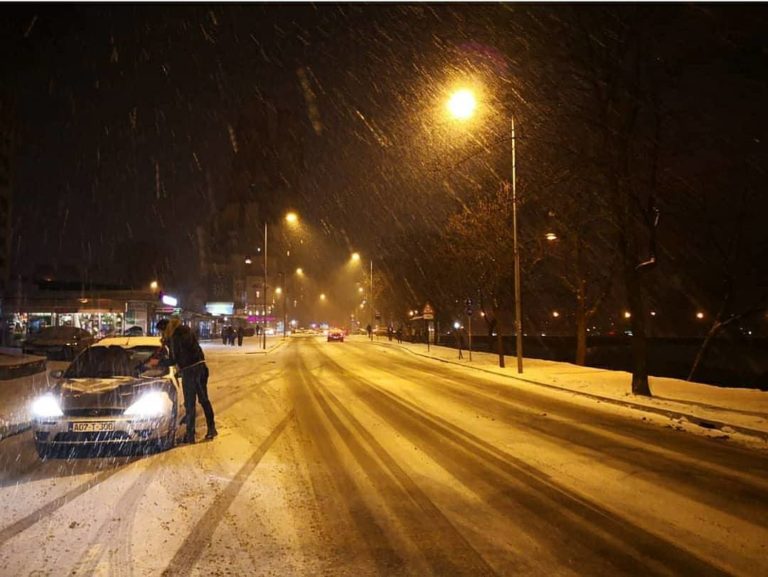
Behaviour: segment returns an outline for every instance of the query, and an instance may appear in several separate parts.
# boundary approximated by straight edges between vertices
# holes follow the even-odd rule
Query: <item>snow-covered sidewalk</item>
[[[631,391],[631,374],[627,372],[585,367],[567,363],[524,358],[522,375],[517,372],[517,360],[515,356],[505,356],[505,367],[500,369],[498,354],[472,352],[472,361],[467,350],[463,349],[461,360],[456,349],[419,343],[389,341],[386,337],[373,338],[372,344],[385,347],[397,347],[413,354],[514,379],[537,386],[565,390],[583,396],[671,418],[679,429],[703,429],[726,435],[741,434],[757,438],[768,444],[768,392],[753,389],[727,388],[663,377],[649,377],[652,397],[633,395]],[[368,341],[366,336],[352,336],[353,341]]]

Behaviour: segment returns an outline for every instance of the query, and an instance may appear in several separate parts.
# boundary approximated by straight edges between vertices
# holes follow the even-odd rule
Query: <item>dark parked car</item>
[[[87,331],[81,328],[62,326],[43,328],[39,333],[27,336],[22,347],[24,354],[45,356],[53,360],[72,360],[76,355],[94,342],[94,337]]]

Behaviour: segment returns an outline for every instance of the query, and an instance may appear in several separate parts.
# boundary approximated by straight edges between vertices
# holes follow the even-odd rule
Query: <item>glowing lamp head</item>
[[[461,89],[453,94],[448,101],[447,106],[450,113],[454,118],[461,120],[465,120],[469,118],[474,114],[477,104],[474,94],[469,89]]]

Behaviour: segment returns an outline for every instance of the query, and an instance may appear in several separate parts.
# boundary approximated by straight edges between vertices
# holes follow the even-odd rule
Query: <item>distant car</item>
[[[344,342],[344,332],[340,329],[329,329],[327,336],[327,341],[329,342],[333,341]]]
[[[144,329],[140,326],[131,326],[125,331],[125,335],[128,336],[143,336],[144,334]]]
[[[93,343],[95,339],[91,333],[84,329],[66,326],[44,327],[40,332],[29,336],[25,339],[22,349],[24,354],[45,356],[53,360],[71,360],[80,352]]]
[[[159,368],[147,369],[145,363],[162,350],[159,337],[112,337],[103,339],[79,354],[65,371],[53,371],[50,376],[59,380],[49,391],[35,399],[32,404],[32,429],[37,451],[41,458],[45,458],[59,448],[112,446],[118,448],[153,447],[164,450],[174,446],[181,392],[174,368]]]

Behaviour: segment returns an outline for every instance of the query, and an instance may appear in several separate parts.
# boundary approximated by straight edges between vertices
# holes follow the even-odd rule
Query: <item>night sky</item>
[[[676,294],[703,300],[722,280],[716,269],[719,233],[727,245],[731,226],[745,230],[743,263],[736,268],[756,292],[764,289],[765,267],[753,264],[766,256],[765,209],[767,67],[766,8],[760,5],[615,5],[607,9],[585,5],[373,5],[22,5],[5,5],[2,27],[4,98],[11,103],[15,122],[13,274],[31,277],[53,269],[59,276],[116,279],[115,267],[147,254],[157,272],[183,287],[195,282],[196,228],[229,202],[259,202],[271,217],[295,207],[339,264],[353,249],[379,256],[389,274],[415,283],[433,249],[427,239],[478,190],[508,178],[509,153],[506,120],[491,122],[473,137],[451,135],[439,112],[449,88],[464,77],[480,78],[497,111],[514,111],[519,124],[520,185],[532,219],[535,206],[559,204],[550,177],[558,161],[571,153],[574,167],[589,144],[569,123],[589,109],[573,97],[581,82],[571,65],[570,37],[612,33],[600,25],[649,27],[637,52],[644,86],[654,86],[663,117],[658,188],[663,217],[659,234],[662,274]],[[278,125],[265,121],[263,110],[277,110]]]

